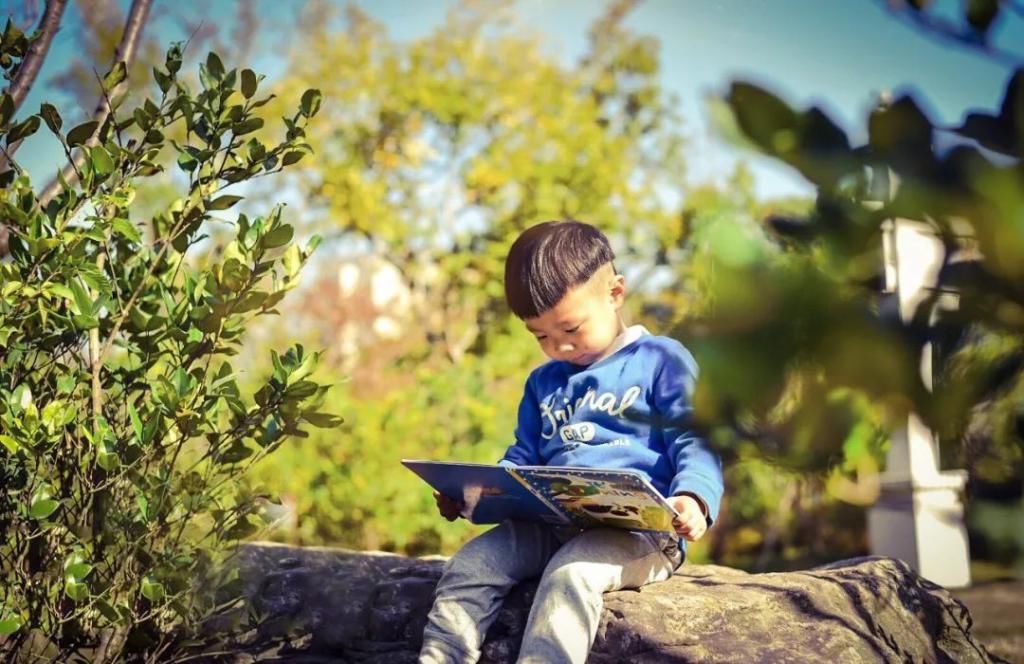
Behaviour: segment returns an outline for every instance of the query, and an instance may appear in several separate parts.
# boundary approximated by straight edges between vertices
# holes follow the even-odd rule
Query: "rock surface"
[[[671,580],[634,591],[607,593],[603,618],[589,661],[595,664],[626,662],[728,663],[999,662],[971,635],[972,617],[964,605],[944,589],[921,578],[901,562],[883,558],[858,558],[799,572],[754,574],[712,565],[684,565]],[[358,662],[370,664],[414,662],[443,559],[413,559],[387,554],[258,544],[246,547],[239,561],[247,592],[266,619],[259,630],[266,639],[283,634],[303,635],[301,649],[270,656],[269,660],[294,663]],[[514,661],[534,586],[527,582],[513,591],[489,633],[481,662],[497,664]]]
[[[974,636],[982,641],[991,653],[1002,657],[1014,664],[1024,664],[1024,580],[1003,579],[996,581],[990,581],[977,583],[971,587],[954,591],[955,596],[968,607],[975,622]]]

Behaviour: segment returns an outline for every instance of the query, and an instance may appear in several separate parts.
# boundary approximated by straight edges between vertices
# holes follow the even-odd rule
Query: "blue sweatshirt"
[[[717,516],[723,491],[720,460],[704,439],[690,429],[691,401],[698,368],[690,353],[677,340],[648,334],[640,325],[627,329],[603,358],[584,368],[564,361],[550,361],[530,373],[519,409],[515,440],[499,463],[506,465],[549,465],[632,469],[642,472],[659,492],[667,497],[684,493],[696,494],[707,509],[709,526]]]

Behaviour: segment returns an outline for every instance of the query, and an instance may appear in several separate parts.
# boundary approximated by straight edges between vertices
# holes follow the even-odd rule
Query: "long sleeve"
[[[517,426],[514,433],[515,440],[508,448],[499,463],[501,465],[539,465],[543,463],[540,453],[540,438],[541,424],[538,400],[533,385],[535,376],[531,376],[526,382],[522,399],[519,406]]]
[[[653,401],[663,433],[667,457],[674,465],[675,474],[669,486],[669,495],[688,493],[696,495],[707,509],[708,524],[712,524],[717,517],[724,489],[720,459],[704,438],[692,429],[692,400],[697,374],[696,362],[684,348],[680,347],[677,353],[666,353],[655,377],[652,389]]]

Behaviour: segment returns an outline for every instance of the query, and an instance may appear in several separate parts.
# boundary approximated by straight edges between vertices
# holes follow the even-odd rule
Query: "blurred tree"
[[[1016,0],[964,0],[959,12],[933,0],[884,0],[883,4],[895,17],[916,27],[924,33],[958,47],[977,51],[995,61],[1018,67],[1024,60],[1024,53],[1019,44],[1005,46],[998,37],[1000,23],[1019,21],[1024,15],[1024,7]]]
[[[465,2],[452,11],[446,23],[427,37],[405,44],[390,40],[382,27],[355,7],[347,8],[344,38],[333,32],[336,21],[330,4],[312,3],[302,22],[303,41],[278,87],[283,93],[316,80],[324,89],[326,123],[308,139],[321,158],[305,166],[296,183],[327,238],[383,257],[399,267],[418,303],[419,335],[436,341],[450,362],[486,347],[486,330],[502,318],[500,275],[505,251],[517,231],[540,219],[576,216],[592,220],[618,237],[624,263],[655,257],[658,246],[678,241],[683,227],[664,198],[678,195],[682,171],[681,141],[672,107],[657,83],[657,43],[624,30],[620,21],[633,2],[617,2],[590,31],[590,50],[581,62],[567,67],[544,53],[537,35],[515,28],[508,3]]]
[[[739,131],[760,150],[792,166],[818,187],[814,208],[804,215],[774,215],[767,218],[772,240],[767,247],[733,239],[712,255],[715,280],[708,283],[710,306],[701,320],[677,331],[695,348],[704,368],[696,407],[707,423],[730,423],[717,431],[721,443],[740,446],[749,441],[797,469],[821,469],[838,462],[840,450],[877,448],[874,424],[882,430],[902,422],[909,409],[921,413],[940,433],[948,451],[967,459],[977,474],[1019,480],[1024,432],[1024,110],[1024,68],[1010,76],[998,111],[969,113],[959,127],[945,128],[932,121],[913,94],[881,100],[869,117],[867,142],[857,147],[821,109],[795,110],[770,92],[749,83],[733,82],[726,99]],[[916,220],[931,227],[945,248],[935,290],[918,308],[911,321],[896,316],[893,298],[882,291],[882,235],[891,219]],[[965,3],[960,37],[1001,59],[1012,57],[988,41],[988,32],[1003,3]],[[933,345],[934,392],[923,385],[917,361],[926,343]],[[922,3],[908,2],[902,9],[915,21],[946,30]],[[956,293],[957,305],[954,309],[940,306],[942,292]],[[846,489],[871,500],[870,481]],[[979,445],[978,426],[986,430]]]
[[[361,346],[360,360],[335,396],[347,415],[342,437],[315,435],[296,446],[289,475],[273,460],[262,466],[261,477],[292,498],[304,522],[292,536],[303,541],[340,541],[348,545],[425,551],[450,548],[469,531],[437,520],[428,489],[396,464],[401,457],[459,458],[493,462],[508,443],[526,372],[543,358],[535,343],[505,308],[501,283],[504,257],[511,240],[526,226],[548,218],[580,217],[608,231],[620,253],[619,267],[635,275],[637,288],[651,265],[667,270],[670,251],[687,232],[681,210],[684,164],[680,129],[672,101],[659,85],[658,42],[625,29],[622,21],[634,2],[617,2],[589,29],[589,48],[577,63],[564,63],[546,52],[539,35],[517,24],[510,2],[460,2],[436,31],[411,43],[396,42],[368,16],[352,6],[339,18],[329,3],[311,3],[302,19],[303,44],[294,47],[287,73],[276,85],[282,97],[314,80],[325,93],[321,122],[307,136],[319,159],[301,162],[294,180],[298,198],[334,256],[321,266],[320,279],[286,313],[289,323],[306,331],[317,345],[339,346],[347,325],[367,334],[382,313],[395,320],[401,336]],[[369,286],[345,287],[336,270],[347,256],[370,256],[397,269],[403,295],[382,309],[373,305]],[[371,269],[364,257],[348,264]],[[639,312],[643,294],[632,300]]]

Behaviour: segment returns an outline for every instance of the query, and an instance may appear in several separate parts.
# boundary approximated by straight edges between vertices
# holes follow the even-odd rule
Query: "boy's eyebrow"
[[[564,328],[565,327],[574,327],[583,323],[585,319],[570,317],[561,320],[554,324],[554,327]],[[533,327],[528,323],[524,323],[528,331],[535,334],[541,333],[541,331]]]

